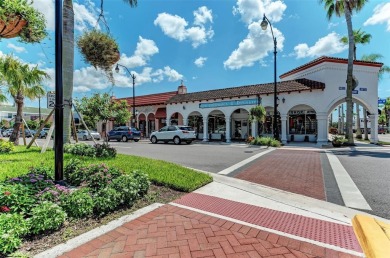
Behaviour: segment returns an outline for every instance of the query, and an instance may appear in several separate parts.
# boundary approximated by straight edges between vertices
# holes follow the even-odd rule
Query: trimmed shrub
[[[28,234],[29,230],[29,225],[22,215],[14,213],[14,214],[9,213],[7,214],[0,214],[0,231],[2,232],[6,232],[20,237],[25,235]]]
[[[5,254],[10,253],[16,250],[21,245],[22,241],[17,235],[4,231],[0,230],[0,253]]]
[[[4,141],[3,139],[0,139],[0,153],[8,153],[14,150],[14,148],[15,148],[13,143],[8,141]]]
[[[279,141],[274,139],[275,138],[269,137],[261,137],[257,136],[257,137],[253,139],[250,143],[252,145],[270,146],[275,147],[280,147],[281,145]]]
[[[95,150],[96,152],[95,156],[98,157],[112,157],[112,158],[116,157],[117,152],[115,148],[109,146],[108,144],[104,143],[102,144],[98,144],[94,145]]]
[[[25,214],[29,214],[33,206],[36,202],[29,188],[21,184],[10,185],[9,183],[5,185],[0,185],[0,195],[1,211],[4,212],[18,213]]]
[[[137,199],[139,191],[139,186],[137,181],[134,177],[133,175],[129,175],[125,174],[127,175],[122,175],[112,181],[111,187],[117,191],[120,195],[120,203],[127,206],[132,206],[135,200]]]
[[[87,176],[82,167],[82,162],[78,159],[71,159],[67,165],[65,165],[64,171],[64,175],[67,180],[71,185],[78,186],[84,181],[86,180]]]
[[[147,174],[140,171],[133,171],[132,174],[138,185],[138,196],[140,197],[144,196],[147,192],[149,188],[150,184],[150,182]]]
[[[61,203],[60,205],[69,216],[75,218],[81,218],[90,216],[93,212],[93,209],[94,205],[93,200],[89,193],[87,188],[82,188],[84,189],[77,190],[70,193],[71,194],[63,195],[61,198]]]
[[[110,187],[107,187],[95,193],[93,197],[94,203],[94,214],[97,216],[101,216],[109,212],[114,210],[120,205],[121,195],[119,192],[114,189]]]
[[[96,151],[94,147],[85,143],[77,143],[75,144],[65,144],[64,147],[64,151],[65,153],[69,153],[75,155],[82,156],[95,157],[96,153]]]
[[[92,192],[95,192],[108,186],[108,184],[112,182],[112,180],[120,176],[122,173],[121,171],[113,167],[109,168],[106,164],[103,163],[98,165],[97,164],[93,164],[87,167],[84,171],[87,175],[86,179],[85,177],[84,185],[90,188]]]
[[[57,230],[64,222],[66,218],[66,214],[60,206],[52,202],[44,201],[32,209],[32,217],[30,218],[31,226],[31,232],[35,234],[41,233],[50,230]]]

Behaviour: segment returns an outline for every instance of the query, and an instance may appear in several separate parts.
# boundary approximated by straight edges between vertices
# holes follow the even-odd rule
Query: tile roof
[[[176,90],[172,92],[168,92],[153,94],[140,96],[136,96],[135,99],[135,106],[142,106],[159,105],[166,104],[166,103],[169,99],[177,94],[178,94]],[[114,100],[126,100],[128,104],[128,105],[132,106],[133,105],[133,101],[132,97],[129,97],[125,98],[118,98]]]
[[[244,86],[228,88],[220,89],[198,92],[183,94],[179,94],[174,96],[169,99],[167,103],[179,103],[184,102],[205,100],[237,97],[258,95],[273,94],[274,90],[274,83],[268,83],[266,84],[260,84]],[[279,93],[283,92],[304,91],[316,89],[325,89],[325,84],[321,82],[314,81],[306,79],[296,79],[298,80],[283,81],[277,83],[277,92]]]
[[[290,75],[300,71],[305,70],[311,67],[324,62],[342,63],[347,64],[349,59],[332,57],[324,56],[322,56],[305,64],[295,68],[279,76],[279,78],[284,78]],[[381,67],[384,63],[359,60],[355,60],[354,63],[356,65],[361,65],[370,66]]]

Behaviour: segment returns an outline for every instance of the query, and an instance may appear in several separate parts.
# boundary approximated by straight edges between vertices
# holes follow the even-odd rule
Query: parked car
[[[382,127],[379,127],[378,130],[378,134],[386,134],[386,128]]]
[[[41,138],[46,138],[50,128],[43,128],[40,133],[38,137]],[[53,135],[52,136],[53,138]]]
[[[158,141],[162,141],[166,143],[170,141],[172,141],[177,145],[184,141],[188,144],[189,144],[193,143],[191,142],[196,139],[196,134],[193,128],[188,126],[180,125],[173,125],[169,126],[166,126],[162,128],[158,131],[153,132],[150,137],[150,141],[154,144],[158,142]]]
[[[9,128],[11,129],[7,129],[2,132],[3,137],[8,137],[12,134],[13,130],[13,128]]]
[[[24,133],[25,131],[25,137],[28,138],[32,137],[35,133],[33,130],[29,130],[25,128]],[[20,128],[19,135],[21,137],[23,137],[23,133],[21,129]]]
[[[135,128],[127,126],[119,126],[108,132],[107,137],[107,141],[114,140],[127,142],[129,140],[133,140],[137,143],[140,139],[141,134],[139,130]]]
[[[90,135],[87,130],[78,130],[77,133],[77,138],[80,139],[85,140],[83,141],[90,140],[91,140],[93,136],[94,139],[99,140],[101,139],[101,137],[99,133],[95,131],[90,131]],[[92,134],[92,137],[91,136]]]

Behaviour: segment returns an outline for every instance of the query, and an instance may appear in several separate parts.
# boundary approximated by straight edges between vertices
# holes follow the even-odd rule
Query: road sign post
[[[55,92],[51,91],[49,92],[47,92],[47,107],[48,109],[55,108]]]

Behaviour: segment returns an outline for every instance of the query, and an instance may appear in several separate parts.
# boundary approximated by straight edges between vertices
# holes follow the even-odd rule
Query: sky
[[[136,76],[135,85],[136,96],[177,90],[182,81],[187,86],[188,92],[192,92],[263,83],[273,82],[273,42],[270,29],[263,31],[260,26],[264,13],[270,21],[277,43],[277,76],[306,63],[323,55],[344,58],[348,57],[347,45],[340,43],[340,38],[348,34],[345,18],[336,16],[328,21],[324,7],[316,0],[168,0],[138,0],[138,7],[132,8],[121,0],[104,0],[104,15],[110,31],[101,22],[97,23],[100,7],[100,0],[74,0],[75,22],[75,35],[76,39],[86,31],[96,28],[109,33],[118,41],[121,57],[118,63],[125,66]],[[44,82],[45,90],[55,90],[54,78],[54,0],[34,0],[33,5],[45,15],[49,35],[43,42],[36,44],[24,44],[15,39],[1,39],[0,44],[0,55],[12,54],[24,62],[36,65],[50,75],[51,79]],[[367,45],[357,45],[357,57],[374,53],[384,55],[380,61],[390,66],[390,2],[382,0],[370,0],[359,13],[354,13],[352,19],[353,28],[362,30],[372,35],[371,42]],[[114,74],[115,86],[109,82],[103,72],[84,62],[82,57],[76,47],[75,52],[74,89],[73,99],[98,93],[110,93],[119,98],[132,96],[132,79],[124,69]],[[386,74],[379,83],[378,94],[380,98],[390,97],[390,75]],[[38,101],[27,101],[26,106],[38,106]],[[41,104],[46,107],[46,99],[42,98]]]

